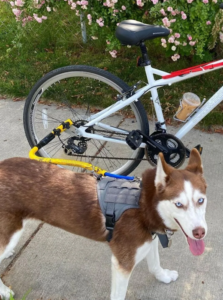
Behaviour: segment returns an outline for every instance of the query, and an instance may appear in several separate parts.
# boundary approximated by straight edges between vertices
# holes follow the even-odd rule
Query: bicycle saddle
[[[154,38],[167,36],[171,33],[170,32],[167,28],[160,26],[156,26],[143,23],[138,21],[132,20],[127,20],[123,21],[117,26],[116,31],[116,36],[123,45],[137,45],[141,42],[147,40],[154,39]]]

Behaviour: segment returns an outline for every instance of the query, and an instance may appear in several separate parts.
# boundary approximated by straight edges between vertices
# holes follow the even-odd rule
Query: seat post
[[[151,61],[149,59],[147,50],[146,46],[144,42],[140,42],[140,44],[139,45],[142,53],[142,57],[140,63],[139,67],[140,66],[146,66],[151,65]]]

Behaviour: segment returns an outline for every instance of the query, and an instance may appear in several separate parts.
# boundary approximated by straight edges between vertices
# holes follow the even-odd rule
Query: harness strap
[[[109,202],[107,205],[105,214],[106,222],[105,221],[106,228],[109,232],[109,233],[106,238],[108,242],[110,242],[112,238],[113,234],[113,232],[115,224],[115,203],[113,203]]]
[[[165,248],[169,247],[169,240],[166,234],[161,234],[157,233],[158,236],[161,244],[163,248]]]

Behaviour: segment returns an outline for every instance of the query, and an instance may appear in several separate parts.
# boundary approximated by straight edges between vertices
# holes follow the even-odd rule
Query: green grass
[[[29,290],[28,292],[26,292],[24,296],[23,296],[21,300],[26,300],[27,297],[30,292]],[[16,300],[11,294],[10,295],[10,300]]]
[[[49,19],[42,24],[32,23],[26,27],[23,36],[19,35],[16,28],[17,25],[13,18],[12,14],[5,2],[2,2],[0,12],[0,57],[0,95],[25,98],[36,81],[49,71],[64,66],[82,64],[96,66],[106,70],[118,76],[131,86],[139,80],[146,81],[144,69],[136,67],[136,60],[140,53],[138,47],[127,48],[123,46],[116,59],[111,58],[99,41],[90,41],[83,45],[81,37],[79,19],[71,10],[63,10],[63,18]],[[201,99],[210,97],[223,83],[223,69],[173,85],[159,90],[160,98],[166,119],[173,116],[178,107],[180,100],[184,92],[195,92]],[[186,68],[196,64],[191,58],[185,58],[175,62],[165,56],[164,50],[158,45],[150,41],[147,44],[153,67],[169,72],[179,69]],[[223,105],[220,105],[201,122],[202,126],[209,127],[211,124],[222,125],[223,117]],[[151,103],[149,93],[142,100],[149,115],[152,115]],[[22,47],[13,48],[13,41]]]

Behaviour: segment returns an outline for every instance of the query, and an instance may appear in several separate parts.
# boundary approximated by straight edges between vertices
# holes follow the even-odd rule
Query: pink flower
[[[175,54],[172,56],[171,57],[173,61],[177,61],[180,57],[180,55],[179,54]]]
[[[192,0],[187,0],[188,3],[192,3],[194,1]]]
[[[192,39],[192,36],[191,35],[187,35],[189,41],[193,40]]]
[[[183,20],[187,19],[187,15],[186,14],[182,14],[181,16]]]
[[[144,5],[144,3],[142,3],[142,0],[137,0],[136,3],[139,7],[143,7]]]
[[[173,36],[171,36],[168,40],[169,43],[174,43],[175,37]]]
[[[206,25],[210,25],[211,23],[211,21],[208,21],[207,20]]]
[[[42,23],[42,18],[38,17],[38,15],[37,14],[33,14],[34,19],[39,23]]]
[[[16,0],[15,3],[16,6],[20,6],[20,7],[24,6],[24,1],[20,0]]]
[[[166,17],[162,19],[162,21],[164,25],[164,26],[169,27],[170,27],[170,23],[171,24],[167,17]]]
[[[161,14],[165,16],[166,16],[165,10],[162,8],[160,11]]]
[[[194,46],[196,43],[196,41],[191,41],[188,43],[192,46]]]
[[[173,10],[173,8],[172,7],[168,7],[167,10],[167,11],[172,12]]]
[[[207,4],[208,2],[208,0],[203,0],[203,3]]]
[[[115,50],[111,51],[109,51],[110,55],[114,58],[118,57],[117,56],[117,51]]]
[[[100,27],[103,27],[104,25],[104,20],[101,18],[97,19],[96,21]]]
[[[16,8],[17,9],[14,9],[12,10],[15,16],[18,17],[21,15],[22,11],[21,10]]]
[[[150,0],[152,1],[154,5],[158,3],[158,0]]]
[[[46,8],[49,13],[51,10],[51,8],[47,6],[47,8]]]
[[[180,38],[180,34],[179,33],[175,33],[174,35],[176,38]]]
[[[123,9],[121,10],[126,10],[126,8],[123,4],[121,8]]]

